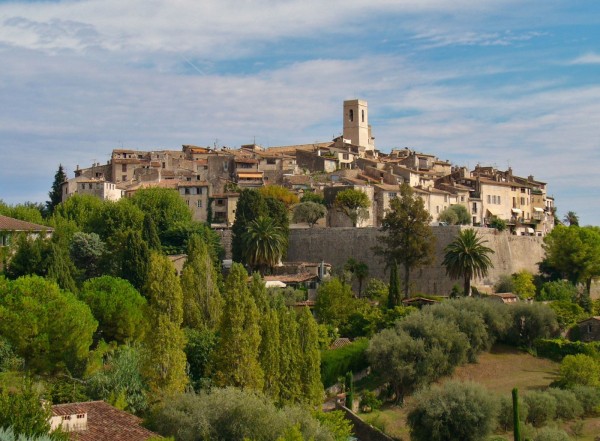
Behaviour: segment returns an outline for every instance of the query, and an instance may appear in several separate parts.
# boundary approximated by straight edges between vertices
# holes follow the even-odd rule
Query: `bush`
[[[582,354],[596,357],[600,355],[600,342],[593,342],[589,343],[579,342],[573,342],[563,339],[539,339],[534,342],[534,348],[538,356],[544,357],[556,361],[560,361],[568,355],[573,355]]]
[[[572,387],[576,385],[580,385],[596,387],[600,387],[600,362],[599,360],[584,354],[566,356],[563,360],[560,367],[560,383],[568,387]]]
[[[583,408],[584,416],[592,416],[596,414],[600,413],[600,388],[580,385],[579,385],[572,388],[572,390],[575,394]]]
[[[340,376],[344,376],[346,372],[350,371],[355,372],[360,372],[368,367],[368,362],[365,352],[369,344],[368,339],[358,339],[351,344],[337,349],[321,351],[321,376],[323,383],[326,388],[335,384]]]
[[[550,301],[554,300],[563,301],[570,301],[572,302],[576,300],[578,296],[578,292],[576,286],[569,282],[564,280],[558,280],[544,283],[538,296],[538,300],[543,301]]]
[[[506,339],[508,343],[519,347],[524,346],[529,348],[533,347],[534,341],[539,338],[548,338],[557,336],[559,329],[554,312],[547,306],[539,303],[527,304],[521,304],[513,305],[509,310],[512,318],[510,327],[506,335]]]
[[[557,402],[554,396],[544,392],[534,391],[524,395],[523,400],[527,405],[529,409],[527,421],[537,427],[543,426],[546,422],[551,421],[556,417]]]
[[[514,289],[514,285],[512,276],[508,274],[502,274],[494,286],[494,291],[497,293],[512,293]]]
[[[545,392],[551,395],[556,399],[557,406],[556,407],[556,417],[562,420],[571,420],[580,417],[584,412],[583,407],[574,392],[556,388],[550,388]]]
[[[497,421],[499,429],[505,432],[512,430],[514,426],[513,407],[513,402],[511,396],[501,396],[498,401],[499,405],[498,419]],[[528,406],[522,399],[519,404],[519,417],[520,421],[526,421],[528,414]]]
[[[473,441],[485,439],[492,430],[495,424],[495,416],[497,412],[497,402],[484,387],[474,383],[447,382],[443,387],[435,386],[418,394],[414,400],[415,405],[408,414],[407,421],[410,428],[411,440],[416,441],[443,441],[450,440]]]
[[[570,439],[566,432],[557,428],[545,427],[538,430],[534,436],[532,441],[570,441]]]
[[[378,409],[382,405],[382,401],[378,399],[375,393],[370,391],[363,391],[360,402],[360,408],[362,412],[367,413]]]

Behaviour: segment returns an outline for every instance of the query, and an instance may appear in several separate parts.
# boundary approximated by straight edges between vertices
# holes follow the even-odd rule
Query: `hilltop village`
[[[192,210],[194,220],[206,222],[215,227],[227,228],[233,225],[239,193],[242,189],[278,185],[288,188],[301,196],[307,192],[318,192],[330,206],[337,193],[346,189],[354,189],[365,193],[369,200],[368,213],[356,223],[356,227],[379,227],[392,198],[397,196],[401,184],[406,183],[421,197],[435,225],[449,206],[460,204],[467,208],[472,226],[488,226],[496,220],[504,221],[511,234],[545,236],[554,226],[554,198],[547,193],[547,184],[531,177],[514,176],[511,167],[504,171],[478,165],[472,170],[454,165],[431,154],[417,152],[408,148],[393,148],[389,154],[377,150],[368,117],[368,106],[366,101],[356,99],[343,102],[343,134],[328,142],[263,148],[257,144],[243,145],[239,148],[211,148],[184,144],[181,150],[143,150],[115,149],[106,164],[95,163],[88,167],[75,169],[75,177],[65,181],[62,188],[62,201],[75,194],[91,194],[106,200],[115,200],[133,195],[137,190],[152,187],[175,188]],[[321,226],[334,227],[352,226],[350,219],[331,209]]]

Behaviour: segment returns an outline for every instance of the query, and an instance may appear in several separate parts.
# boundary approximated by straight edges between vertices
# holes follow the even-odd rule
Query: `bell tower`
[[[345,141],[357,146],[365,148],[365,150],[374,150],[374,139],[371,135],[371,129],[368,123],[368,106],[366,101],[357,99],[344,101],[343,108],[343,137]]]

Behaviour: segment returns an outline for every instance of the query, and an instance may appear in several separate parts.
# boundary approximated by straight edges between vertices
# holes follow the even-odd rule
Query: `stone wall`
[[[350,257],[366,263],[369,267],[369,276],[387,281],[388,277],[385,264],[371,249],[378,244],[377,238],[383,234],[378,228],[353,228],[310,228],[290,230],[288,252],[286,260],[291,261],[326,262],[332,264],[334,269],[342,267]],[[494,268],[489,271],[489,275],[483,280],[475,280],[473,285],[493,285],[502,274],[510,274],[523,270],[538,273],[537,263],[543,259],[544,253],[542,246],[543,241],[541,237],[531,236],[516,236],[493,229],[476,227],[477,232],[495,252],[491,257]],[[444,249],[456,236],[460,230],[467,227],[452,226],[432,227],[436,239],[435,260],[431,265],[411,271],[411,292],[435,295],[448,295],[455,283],[462,287],[462,281],[449,279],[445,273],[445,269],[442,265]],[[231,240],[231,230],[219,231],[226,251],[226,258],[231,258],[230,246]]]
[[[342,267],[349,257],[368,263],[370,277],[375,277],[386,281],[388,277],[384,263],[372,250],[377,243],[377,238],[383,234],[378,228],[311,228],[313,229],[290,229],[289,246],[287,260],[294,261],[329,262],[336,268]],[[538,270],[537,265],[544,257],[542,237],[526,236],[515,236],[492,229],[484,228],[476,228],[478,234],[488,241],[486,245],[496,251],[491,257],[494,266],[486,279],[473,281],[477,285],[493,285],[502,274],[511,274],[524,269],[536,274]],[[411,292],[440,295],[448,294],[456,282],[461,286],[462,281],[450,280],[446,275],[442,264],[444,253],[444,249],[456,236],[462,227],[454,226],[432,227],[436,240],[435,260],[433,264],[413,271],[411,275]]]

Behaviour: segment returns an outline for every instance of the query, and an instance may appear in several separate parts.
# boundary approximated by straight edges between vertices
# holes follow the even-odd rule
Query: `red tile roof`
[[[76,414],[87,413],[87,430],[69,432],[71,440],[84,441],[144,441],[151,437],[157,437],[157,434],[141,426],[141,419],[124,411],[119,410],[108,404],[102,401],[61,404],[52,406],[52,412],[54,416],[69,415]]]
[[[1,215],[0,216],[0,230],[15,231],[38,232],[42,231],[46,231],[50,232],[54,230],[49,227],[36,224],[29,222],[24,221]]]

